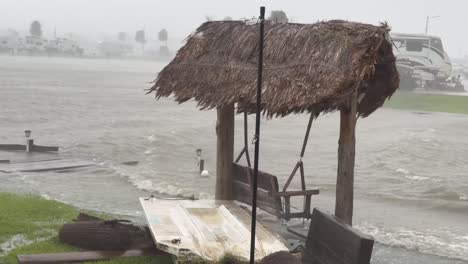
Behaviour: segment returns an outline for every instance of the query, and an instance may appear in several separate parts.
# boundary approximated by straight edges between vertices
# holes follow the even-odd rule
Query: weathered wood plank
[[[232,200],[232,167],[234,156],[234,105],[229,105],[224,107],[217,109],[217,123],[216,125],[217,141],[216,176],[216,180],[215,199],[220,200]]]
[[[352,226],[354,190],[354,177],[355,155],[355,131],[357,116],[356,118],[357,98],[357,93],[355,91],[340,112],[340,134],[338,152],[338,160],[337,177],[336,192],[335,215],[346,223]]]
[[[278,192],[279,189],[277,177],[268,173],[262,171],[258,171],[258,188],[266,190],[272,192]],[[250,180],[249,176],[253,174],[253,169],[235,163],[234,162],[232,166],[233,172],[233,177],[234,179],[247,184],[250,184]]]
[[[1,163],[0,166],[0,171],[8,173],[16,171],[23,172],[37,172],[57,170],[71,169],[84,167],[95,166],[96,164],[95,162],[82,160],[66,159],[59,159],[57,160],[30,161],[19,162]]]
[[[281,200],[278,202],[275,198],[270,195],[268,191],[259,188],[257,191],[257,204],[259,208],[273,215],[280,216],[282,208],[281,207]],[[252,194],[250,185],[239,181],[233,181],[233,199],[246,204],[251,205],[252,201]]]
[[[11,151],[17,151],[26,150],[26,145],[14,144],[0,144],[0,150]]]
[[[154,249],[152,250],[138,250],[116,251],[88,251],[80,252],[58,253],[41,254],[23,255],[18,255],[17,258],[19,264],[42,264],[65,263],[76,263],[90,261],[110,260],[115,258],[130,257],[157,255],[167,255],[167,253]]]
[[[284,197],[299,196],[305,196],[318,195],[320,191],[318,190],[320,189],[312,189],[314,190],[296,191],[292,191],[280,192],[272,193],[272,196]]]
[[[369,264],[371,258],[374,241],[372,237],[361,233],[345,223],[341,220],[333,216],[324,213],[317,209],[314,209],[306,242],[306,248],[303,255],[303,259],[304,263],[330,264]]]
[[[49,146],[32,145],[32,147],[31,151],[40,152],[50,152],[59,151],[59,147]]]
[[[258,170],[258,187],[257,194],[258,198],[259,208],[270,213],[274,212],[273,215],[279,216],[282,211],[282,204],[281,197],[277,196],[273,196],[272,193],[276,193],[279,189],[277,177],[267,173]],[[235,184],[234,195],[234,199],[250,205],[251,205],[252,195],[250,181],[250,175],[253,175],[253,169],[235,163],[234,162],[232,166],[233,170],[233,176]],[[243,187],[238,183],[242,183],[246,185],[241,189],[237,188],[238,186]],[[249,188],[248,192],[245,191],[245,186]]]

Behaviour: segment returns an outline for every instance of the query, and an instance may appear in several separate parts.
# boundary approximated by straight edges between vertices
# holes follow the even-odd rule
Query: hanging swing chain
[[[301,184],[302,190],[305,190],[306,186],[305,181],[304,169],[302,159],[304,156],[309,137],[314,115],[311,113],[303,143],[300,155],[300,159],[299,160],[296,164],[293,170],[285,184],[282,191],[286,191],[295,175],[296,174],[298,169],[300,169],[301,179]]]
[[[235,162],[238,163],[244,154],[246,155],[246,159],[248,167],[251,167],[250,157],[248,149],[248,115],[246,111],[244,111],[244,146],[242,150],[236,159]]]

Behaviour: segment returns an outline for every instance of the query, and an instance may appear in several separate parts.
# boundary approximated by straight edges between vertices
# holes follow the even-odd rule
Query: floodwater
[[[145,94],[156,74],[165,64],[159,62],[0,56],[0,143],[23,143],[23,130],[31,129],[36,143],[42,145],[59,145],[62,149],[57,156],[97,161],[98,166],[89,168],[60,172],[18,173],[0,174],[0,191],[30,192],[75,205],[81,208],[108,212],[142,219],[142,213],[137,198],[152,194],[213,198],[216,139],[215,134],[216,111],[198,111],[194,102],[178,105],[170,99],[155,100],[153,96]],[[378,243],[374,251],[372,263],[468,263],[468,116],[451,114],[380,109],[371,117],[358,120],[356,159],[355,227],[375,237]],[[333,212],[339,118],[338,114],[329,114],[319,118],[314,124],[304,162],[308,186],[321,188],[321,193],[313,202],[313,206]],[[260,169],[277,175],[283,185],[298,158],[308,118],[305,114],[262,121]],[[197,173],[196,148],[201,148],[211,177],[201,178]],[[242,146],[242,115],[236,118],[236,155]],[[13,154],[2,152],[0,158],[9,158]],[[251,136],[253,129],[253,115],[249,119]],[[138,161],[134,166],[122,164],[130,161]],[[291,187],[299,187],[299,181],[294,181]]]

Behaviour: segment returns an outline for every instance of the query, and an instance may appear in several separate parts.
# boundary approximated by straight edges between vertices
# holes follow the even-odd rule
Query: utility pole
[[[425,35],[428,35],[429,25],[429,20],[434,18],[438,18],[441,16],[428,16],[427,15],[426,20]]]

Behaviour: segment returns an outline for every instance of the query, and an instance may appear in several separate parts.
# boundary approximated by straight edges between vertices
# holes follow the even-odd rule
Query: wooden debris
[[[155,247],[152,237],[147,228],[134,225],[130,222],[126,220],[104,220],[84,214],[80,214],[77,218],[74,223],[65,224],[61,229],[59,233],[59,240],[63,243],[85,249],[94,250],[118,250],[141,249],[146,249]]]
[[[281,252],[276,252],[267,256],[260,261],[259,264],[300,264],[302,263],[298,257],[286,251],[279,251]]]

